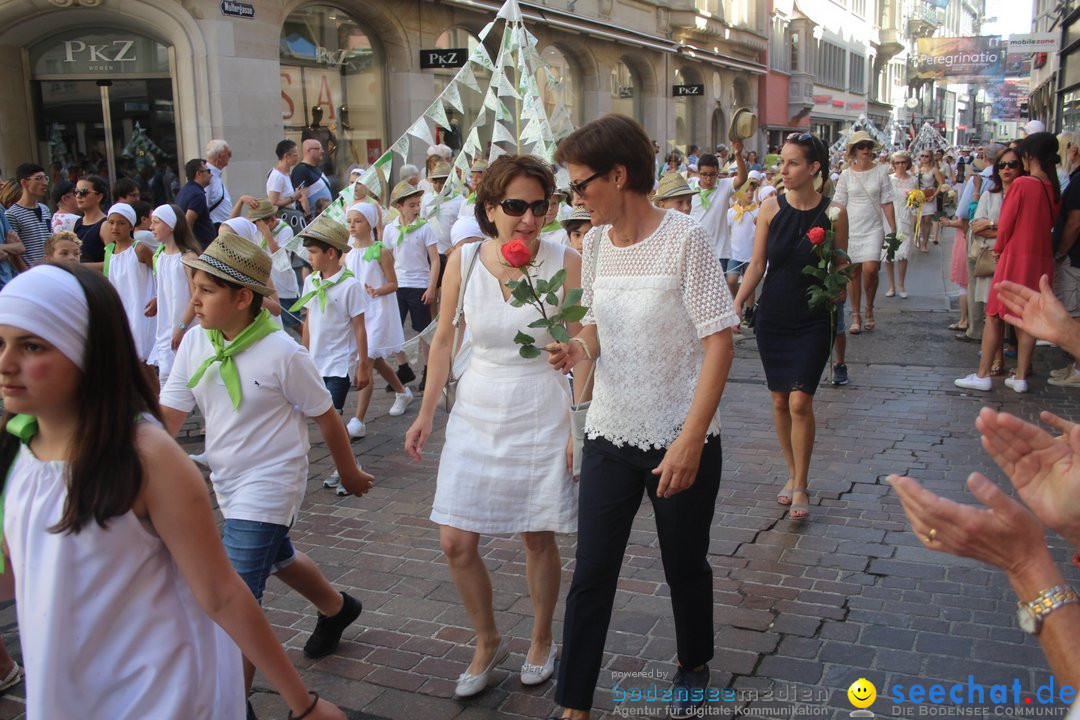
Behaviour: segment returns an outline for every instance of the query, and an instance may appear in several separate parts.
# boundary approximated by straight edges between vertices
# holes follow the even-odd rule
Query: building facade
[[[182,162],[199,155],[210,138],[226,138],[234,153],[225,175],[234,193],[261,194],[276,143],[284,137],[298,137],[307,128],[322,132],[340,176],[351,163],[366,164],[384,152],[425,110],[457,70],[420,68],[421,49],[471,49],[502,3],[490,0],[9,0],[0,3],[0,64],[9,79],[0,90],[0,167],[10,172],[20,162],[67,163],[94,157],[113,157],[123,172],[141,157],[169,155]],[[520,3],[528,29],[537,36],[543,56],[566,83],[565,103],[575,124],[614,110],[637,118],[662,147],[726,143],[726,126],[735,107],[758,108],[758,78],[766,73],[767,13],[757,0],[550,0]],[[695,95],[673,98],[675,86],[699,86]],[[464,116],[483,99],[463,92]],[[487,37],[489,53],[496,55],[500,32]],[[452,145],[461,143],[454,130],[438,138]],[[424,148],[415,148],[413,161],[423,161]]]

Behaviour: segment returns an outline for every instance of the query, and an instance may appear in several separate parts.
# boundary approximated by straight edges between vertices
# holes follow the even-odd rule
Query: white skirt
[[[446,439],[440,461],[431,521],[459,529],[486,534],[549,531],[567,533],[576,531],[577,489],[566,466],[566,447],[570,432],[569,387],[566,377],[546,367],[536,370],[493,365],[473,358],[458,384],[457,398],[446,427]]]
[[[390,357],[403,349],[404,339],[403,326],[401,322],[395,292],[376,298],[368,297],[365,313],[365,325],[368,348],[368,356],[373,359]]]

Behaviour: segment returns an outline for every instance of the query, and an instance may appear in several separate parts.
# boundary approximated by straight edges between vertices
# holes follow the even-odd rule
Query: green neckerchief
[[[368,246],[363,252],[362,259],[366,261],[376,261],[380,258],[382,251],[386,246],[381,241],[375,241],[372,245]]]
[[[153,274],[157,276],[158,268],[159,258],[163,253],[165,249],[165,243],[161,243],[155,250],[153,254],[152,264]]]
[[[467,204],[475,204],[477,197],[476,192],[471,192],[473,193],[468,194],[465,199]]]
[[[6,426],[6,431],[19,439],[24,445],[28,445],[38,430],[36,416],[21,414],[11,417]],[[6,496],[7,484],[6,481],[3,490],[0,494],[0,530],[3,526],[4,510],[4,500]],[[5,572],[3,553],[0,553],[0,574]],[[9,480],[11,468],[15,465],[13,460],[12,466],[7,469],[7,476]]]
[[[399,219],[398,234],[399,232],[397,243],[400,246],[403,242],[407,234],[409,234],[417,230],[426,224],[427,221],[423,219],[418,219],[408,226],[402,226]]]
[[[562,225],[560,221],[555,220],[541,228],[541,233],[545,233],[554,231],[562,229]]]
[[[300,298],[289,308],[289,312],[296,312],[305,306],[312,298],[317,296],[319,300],[320,311],[325,312],[327,300],[327,291],[348,278],[354,277],[354,274],[346,268],[337,279],[331,282],[322,280],[320,273],[314,273],[310,276],[315,289]]]
[[[710,208],[711,203],[710,196],[714,193],[716,188],[708,189],[703,188],[699,190],[699,194],[701,198],[701,203],[707,212]]]
[[[209,367],[216,362],[221,362],[220,374],[233,405],[234,410],[238,410],[242,402],[242,388],[234,357],[268,335],[280,330],[267,309],[263,309],[256,317],[253,322],[240,332],[228,347],[225,346],[225,339],[222,332],[216,329],[205,330],[216,353],[206,359],[195,372],[187,384],[188,389],[196,387]]]
[[[105,245],[104,254],[103,276],[108,279],[110,270],[111,260],[114,254],[115,248],[115,242]]]

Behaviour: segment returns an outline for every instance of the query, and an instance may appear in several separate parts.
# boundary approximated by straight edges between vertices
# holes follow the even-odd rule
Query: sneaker
[[[840,386],[847,385],[849,381],[848,372],[846,364],[841,363],[834,366],[832,384],[835,386]]]
[[[699,717],[704,704],[706,691],[711,678],[707,664],[701,671],[694,671],[679,667],[676,672],[672,685],[672,695],[674,699],[668,710],[669,718],[690,718]]]
[[[362,610],[362,603],[346,593],[342,592],[343,602],[342,608],[335,616],[326,616],[319,613],[315,629],[303,648],[304,655],[313,659],[323,657],[333,652],[339,645],[341,636],[346,628],[358,618]]]
[[[423,395],[426,387],[427,366],[425,366],[421,376],[421,380],[418,387],[417,395]]]
[[[366,424],[358,418],[354,417],[347,422],[347,432],[351,438],[362,438],[366,436]]]
[[[990,377],[982,378],[978,377],[976,372],[970,375],[954,380],[954,385],[961,388],[974,390],[989,391],[992,389],[992,381]]]
[[[1047,340],[1041,339],[1037,339],[1035,343],[1035,347],[1057,347],[1053,343]]]
[[[1051,370],[1049,375],[1052,378],[1064,379],[1076,374],[1077,370],[1075,368],[1074,364],[1070,363],[1070,364],[1062,368]]]
[[[1061,387],[1080,387],[1080,374],[1071,366],[1066,369],[1068,374],[1062,375],[1053,375],[1048,381],[1049,385]]]
[[[336,469],[332,474],[323,481],[323,486],[326,488],[335,488],[340,487],[340,478],[339,473]]]
[[[407,386],[404,393],[395,393],[395,400],[388,413],[391,416],[400,416],[404,414],[406,409],[415,397],[410,389]]]
[[[407,384],[416,380],[416,376],[410,365],[406,363],[398,366],[396,373],[397,377],[403,384]]]
[[[1018,393],[1024,393],[1028,392],[1028,383],[1026,379],[1020,379],[1010,376],[1005,379],[1004,382],[1005,386],[1008,387]]]

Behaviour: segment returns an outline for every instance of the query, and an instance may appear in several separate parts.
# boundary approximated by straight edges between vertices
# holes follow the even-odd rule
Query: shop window
[[[558,78],[562,80],[562,91],[558,92],[548,85],[545,72],[541,69],[537,74],[537,81],[543,97],[546,111],[550,117],[560,102],[565,106],[575,127],[583,124],[583,115],[580,94],[581,89],[580,74],[562,51],[557,46],[549,46],[541,52],[542,59],[547,62],[550,70]]]

